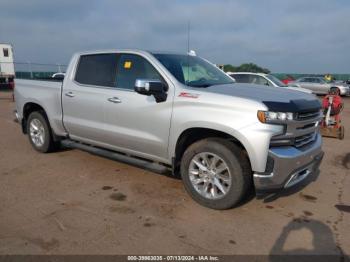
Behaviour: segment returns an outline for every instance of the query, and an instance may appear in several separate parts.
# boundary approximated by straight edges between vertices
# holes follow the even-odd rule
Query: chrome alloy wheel
[[[232,180],[228,165],[226,163],[222,158],[215,154],[208,152],[202,152],[195,155],[192,159],[190,163],[188,172],[190,180],[192,185],[199,194],[205,198],[213,200],[223,198],[228,192],[231,186]]]
[[[30,122],[29,130],[30,132],[30,136],[32,141],[36,147],[42,147],[45,141],[45,130],[43,125],[40,120],[39,120],[35,118]]]

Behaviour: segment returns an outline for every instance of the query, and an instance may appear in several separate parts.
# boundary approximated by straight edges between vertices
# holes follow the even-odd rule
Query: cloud
[[[0,12],[0,41],[11,42],[14,46],[17,61],[29,61],[45,63],[68,63],[70,57],[75,51],[110,48],[136,48],[152,50],[187,51],[187,22],[191,23],[191,49],[196,50],[198,54],[216,63],[231,63],[236,65],[246,62],[255,62],[276,72],[304,72],[309,73],[320,72],[350,72],[350,36],[348,32],[350,25],[349,15],[350,11],[350,2],[346,0],[315,0],[303,1],[299,0],[261,1],[256,0],[242,1],[179,0],[175,1],[143,0],[115,1],[111,0],[89,1],[78,0],[74,1],[63,0],[59,1],[34,0],[30,1],[2,0]]]

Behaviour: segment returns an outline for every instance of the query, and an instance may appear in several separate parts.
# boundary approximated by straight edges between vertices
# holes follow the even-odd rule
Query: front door
[[[167,159],[168,142],[172,110],[172,106],[174,87],[162,77],[155,67],[144,57],[134,54],[120,54],[118,59],[116,83],[116,89],[110,92],[109,100],[107,101],[105,113],[105,121],[106,125],[104,142],[117,148],[132,153],[141,154],[145,156],[154,157],[161,159]],[[136,79],[157,79],[165,82],[169,88],[166,101],[159,103],[156,102],[154,97],[142,95],[134,91],[134,88]]]

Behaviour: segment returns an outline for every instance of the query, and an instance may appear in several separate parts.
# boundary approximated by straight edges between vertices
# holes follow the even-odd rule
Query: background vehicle
[[[15,74],[14,65],[13,50],[11,45],[9,44],[0,44],[0,87],[7,88],[14,88],[14,82]]]
[[[287,88],[308,93],[312,93],[311,91],[298,87],[292,87],[288,86],[281,81],[273,75],[261,73],[241,72],[235,72],[233,73],[229,73],[230,76],[234,78],[237,83],[248,83],[261,85],[277,87]]]
[[[350,95],[350,88],[344,83],[331,82],[327,82],[321,77],[302,77],[293,82],[290,83],[291,86],[300,87],[311,90],[314,94],[318,94],[322,95],[330,93],[329,92],[331,87],[336,87],[340,95]]]
[[[53,151],[59,143],[124,161],[129,156],[150,165],[155,162],[172,169],[174,175],[181,175],[186,190],[199,204],[216,209],[226,209],[236,206],[253,185],[258,194],[290,187],[305,179],[317,169],[323,155],[321,148],[322,141],[317,123],[322,119],[320,112],[321,105],[315,96],[286,89],[253,85],[249,88],[236,83],[227,75],[211,63],[194,55],[159,53],[131,50],[108,50],[106,51],[80,53],[73,56],[62,84],[50,81],[17,80],[15,92],[16,102],[16,116],[33,147],[40,152]]]

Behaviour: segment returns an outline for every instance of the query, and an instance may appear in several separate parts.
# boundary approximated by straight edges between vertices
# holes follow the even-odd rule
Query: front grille
[[[312,111],[300,113],[297,113],[296,118],[296,120],[306,120],[318,117],[320,115],[320,111],[318,110],[314,111]]]
[[[300,148],[300,150],[304,150],[307,146],[315,142],[319,132],[319,122],[322,118],[322,114],[320,110],[316,109],[311,109],[296,113],[294,117],[294,121],[289,122],[285,125],[283,133],[272,137],[270,143],[270,147],[291,146],[296,148]]]
[[[315,140],[316,136],[317,135],[313,132],[302,136],[300,136],[295,138],[295,144],[294,142],[295,147],[299,148],[307,145]]]

